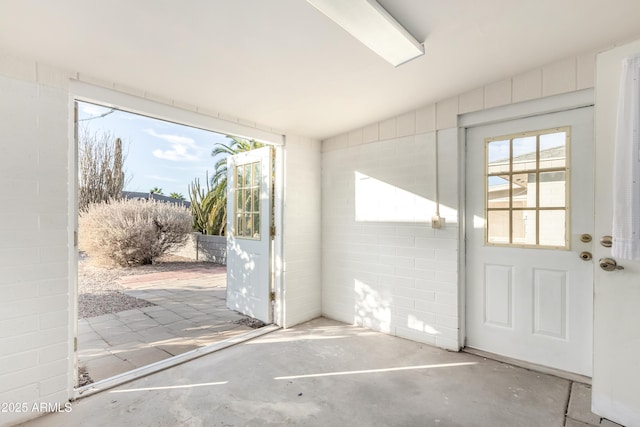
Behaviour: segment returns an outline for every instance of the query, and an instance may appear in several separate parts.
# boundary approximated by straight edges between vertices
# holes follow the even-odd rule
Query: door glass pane
[[[509,186],[508,175],[504,176],[492,176],[488,177],[488,208],[509,208]]]
[[[537,152],[536,147],[537,147],[536,136],[527,136],[529,137],[513,138],[513,171],[534,170],[536,169]]]
[[[255,162],[245,165],[240,165],[236,167],[236,177],[235,188],[236,194],[235,213],[234,217],[236,222],[236,237],[259,239],[260,235],[259,225],[260,219],[260,189],[261,185],[260,166],[260,162]]]
[[[260,208],[260,189],[255,187],[252,191],[252,195],[253,203],[252,201],[253,211],[251,212],[259,212]]]
[[[251,195],[251,190],[250,188],[247,188],[243,189],[244,196],[243,194],[244,201],[244,208],[243,212],[248,213],[252,212],[252,208],[251,203],[252,200]]]
[[[251,223],[251,214],[242,214],[244,223],[244,229],[242,235],[245,237],[250,237],[253,233],[253,227]]]
[[[513,244],[530,245],[536,245],[536,210],[518,210],[512,212]]]
[[[565,167],[566,163],[566,132],[557,132],[540,136],[540,167],[541,169]]]
[[[244,177],[244,167],[245,166],[241,165],[240,166],[236,166],[236,187],[240,188],[243,186],[244,180],[243,175]]]
[[[565,171],[557,171],[555,172],[540,172],[540,207],[565,207],[566,189]]]
[[[244,206],[243,203],[243,193],[240,189],[240,191],[237,190],[236,211],[237,212],[242,212]]]
[[[504,140],[500,141],[494,141],[487,144],[488,173],[491,174],[503,172],[508,172],[509,170],[510,153],[509,140]]]
[[[252,168],[250,163],[249,165],[245,165],[245,179],[244,186],[246,187],[250,187],[252,183],[252,177],[251,179],[252,173]]]
[[[236,235],[239,236],[243,236],[244,232],[244,229],[243,218],[242,214],[237,214],[236,217]]]
[[[512,175],[512,207],[515,208],[536,207],[536,192],[537,188],[535,180],[536,180],[536,173],[520,173]]]
[[[540,210],[540,240],[539,244],[546,246],[566,246],[566,214],[564,210]]]
[[[487,223],[487,239],[488,243],[501,244],[509,243],[509,213],[508,209],[503,211],[489,211],[487,214],[488,218]]]
[[[261,176],[260,167],[261,166],[259,162],[255,162],[254,164],[253,162],[253,184],[251,184],[255,187],[259,187],[260,185],[260,180]]]
[[[486,243],[542,246],[567,247],[565,219],[568,215],[568,191],[567,182],[569,175],[567,158],[569,128],[543,130],[492,138],[485,141],[486,151],[487,191],[485,195],[487,225]]]
[[[253,237],[255,238],[259,238],[260,234],[260,217],[259,213],[254,213],[253,215],[252,222],[253,228],[254,226],[253,233]]]

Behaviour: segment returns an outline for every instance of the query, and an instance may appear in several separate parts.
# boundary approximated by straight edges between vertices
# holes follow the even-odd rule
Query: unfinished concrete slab
[[[447,352],[430,346],[321,318],[293,328],[278,331],[200,358],[75,402],[71,412],[51,414],[26,424],[30,426],[71,425],[77,426],[110,425],[198,426],[221,425],[297,425],[320,426],[334,425],[405,426],[563,426],[572,387],[571,381],[464,353]]]

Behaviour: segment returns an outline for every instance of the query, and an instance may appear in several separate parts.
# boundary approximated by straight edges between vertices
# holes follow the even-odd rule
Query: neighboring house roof
[[[122,191],[122,198],[132,199],[136,199],[147,200],[151,199],[183,206],[190,209],[190,202],[176,199],[163,195],[152,193],[140,192]]]

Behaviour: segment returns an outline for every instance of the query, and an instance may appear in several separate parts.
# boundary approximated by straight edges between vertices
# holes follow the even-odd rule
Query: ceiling
[[[383,119],[569,56],[607,47],[615,42],[640,36],[640,0],[378,0],[419,41],[425,41],[425,55],[395,69],[303,0],[116,0],[102,1],[72,0],[0,0],[0,52],[32,59],[183,102],[310,137],[324,138]]]

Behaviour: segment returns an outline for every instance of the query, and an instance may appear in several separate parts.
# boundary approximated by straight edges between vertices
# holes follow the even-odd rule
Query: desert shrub
[[[88,210],[79,215],[79,226],[80,248],[102,263],[109,262],[124,266],[151,264],[160,256],[177,247],[184,244],[191,229],[191,214],[186,208],[167,203],[141,200],[123,199],[89,205]]]

